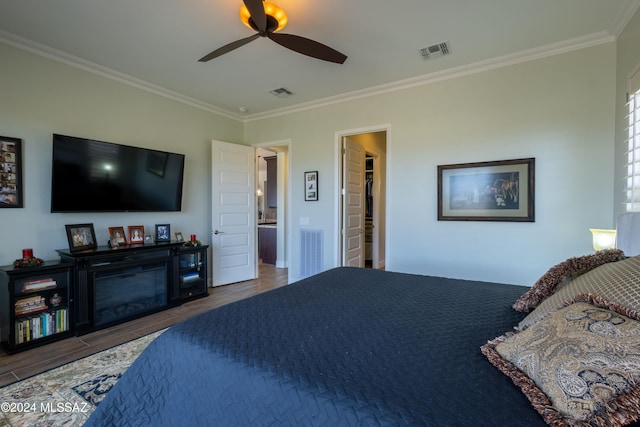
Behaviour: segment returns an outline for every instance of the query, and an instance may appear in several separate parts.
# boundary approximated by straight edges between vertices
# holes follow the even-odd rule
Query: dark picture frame
[[[22,140],[17,138],[7,137],[0,136],[0,208],[24,208],[23,179]]]
[[[535,158],[518,159],[445,165],[439,165],[437,169],[438,177],[438,221],[488,221],[535,222]]]
[[[309,171],[304,173],[305,201],[318,201],[319,194],[318,191],[318,171]]]
[[[155,227],[155,241],[158,242],[169,242],[170,240],[170,225],[168,224],[156,224]]]
[[[95,233],[93,223],[87,223],[85,224],[73,224],[65,225],[70,251],[72,252],[88,250],[97,248]]]

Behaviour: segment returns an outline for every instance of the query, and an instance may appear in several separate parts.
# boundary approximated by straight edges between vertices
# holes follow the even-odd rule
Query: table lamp
[[[615,248],[616,244],[616,230],[600,229],[590,229],[592,236],[593,242],[593,246],[596,251]]]

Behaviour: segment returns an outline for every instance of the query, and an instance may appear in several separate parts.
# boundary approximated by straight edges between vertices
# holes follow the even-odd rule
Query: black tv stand
[[[75,302],[75,333],[80,335],[140,317],[178,305],[187,300],[207,296],[208,292],[206,280],[206,253],[208,246],[185,248],[183,242],[160,242],[151,244],[122,245],[117,247],[102,246],[89,250],[73,252],[66,249],[57,250],[63,262],[73,263],[73,269]],[[205,276],[187,295],[180,291],[184,273],[180,261],[184,251],[199,251],[201,263]]]

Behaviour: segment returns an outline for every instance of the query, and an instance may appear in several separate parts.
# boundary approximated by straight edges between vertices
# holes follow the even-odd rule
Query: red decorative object
[[[14,263],[14,267],[21,268],[33,267],[37,267],[43,265],[45,262],[41,259],[36,257],[30,256],[32,257],[24,257],[20,259],[15,260]]]
[[[196,242],[196,236],[195,234],[191,234],[190,237],[190,241],[194,242],[195,240]]]
[[[25,258],[32,258],[33,256],[33,249],[29,248],[27,249],[23,249],[22,252],[22,257]]]

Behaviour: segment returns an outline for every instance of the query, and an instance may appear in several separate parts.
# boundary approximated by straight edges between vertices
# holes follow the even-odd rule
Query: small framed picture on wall
[[[318,171],[304,172],[305,197],[305,201],[318,201]]]
[[[22,140],[20,139],[0,136],[0,208],[23,208],[22,172],[23,170],[22,159]]]

